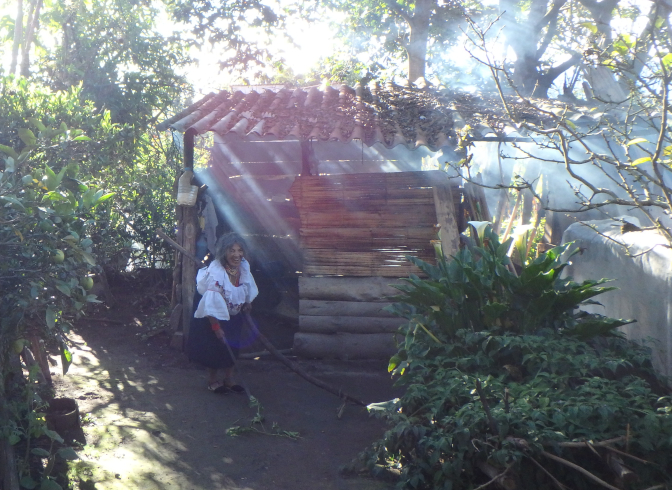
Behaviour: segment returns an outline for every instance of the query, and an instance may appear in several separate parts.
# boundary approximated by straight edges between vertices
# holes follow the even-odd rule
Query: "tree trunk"
[[[21,76],[25,77],[29,77],[30,73],[30,50],[39,21],[40,11],[44,0],[34,0],[31,4],[22,52],[21,69]]]
[[[526,20],[520,23],[516,21],[515,11],[519,8],[515,0],[500,0],[500,9],[503,13],[502,17],[506,24],[506,39],[516,55],[513,70],[513,83],[518,92],[524,96],[547,97],[548,90],[557,77],[580,60],[576,57],[567,62],[551,67],[545,73],[539,70],[540,61],[557,32],[558,15],[567,0],[554,0],[549,11],[548,0],[531,2],[530,10]],[[546,33],[542,36],[545,27],[547,27]]]
[[[410,28],[410,38],[406,49],[408,57],[408,78],[409,82],[414,82],[421,78],[425,77],[426,60],[429,35],[429,21],[431,14],[431,5],[430,0],[417,0],[413,16],[407,20]]]
[[[22,44],[23,38],[23,0],[17,0],[17,14],[15,22],[14,35],[9,73],[11,74],[15,74],[18,61],[19,46]]]
[[[428,37],[427,28],[424,29],[411,25],[410,41],[406,49],[408,56],[408,65],[409,81],[414,82],[421,78],[425,77],[426,54],[427,50]]]

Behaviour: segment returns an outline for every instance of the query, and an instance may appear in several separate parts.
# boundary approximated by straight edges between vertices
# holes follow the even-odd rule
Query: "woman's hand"
[[[245,312],[250,312],[252,308],[252,306],[250,302],[246,302],[242,307],[242,311]]]
[[[211,325],[211,327],[216,337],[221,340],[224,341],[226,340],[224,334],[224,333],[220,326],[219,320],[214,317],[208,315],[208,319]]]

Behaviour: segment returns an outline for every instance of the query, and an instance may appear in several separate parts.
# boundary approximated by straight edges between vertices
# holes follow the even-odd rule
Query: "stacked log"
[[[300,277],[299,282],[299,330],[294,339],[294,352],[304,357],[350,359],[364,359],[387,358],[396,351],[395,334],[403,320],[382,310],[391,303],[389,298],[399,292],[390,285],[401,281],[378,277]]]

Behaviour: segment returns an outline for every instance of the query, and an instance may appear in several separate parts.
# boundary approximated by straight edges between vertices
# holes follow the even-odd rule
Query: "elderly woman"
[[[259,293],[251,273],[249,263],[245,258],[247,246],[244,240],[237,233],[228,233],[219,239],[216,246],[215,260],[206,268],[199,271],[197,277],[197,294],[194,302],[197,306],[191,326],[188,347],[189,358],[193,361],[205,365],[209,372],[208,389],[215,393],[244,393],[244,388],[234,382],[234,368],[235,360],[231,355],[238,356],[243,322],[242,312],[251,311],[251,303]],[[223,380],[218,380],[217,373],[218,369],[223,369],[224,375]]]

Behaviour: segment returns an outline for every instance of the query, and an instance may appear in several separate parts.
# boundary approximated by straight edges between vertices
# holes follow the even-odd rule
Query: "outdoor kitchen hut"
[[[455,108],[446,104],[436,92],[422,85],[372,84],[365,86],[327,86],[290,89],[280,86],[244,87],[209,95],[158,126],[183,135],[185,169],[192,170],[194,139],[199,135],[213,135],[208,168],[195,171],[195,183],[208,185],[194,206],[178,206],[178,242],[192,253],[205,236],[211,248],[214,235],[231,230],[242,234],[253,246],[252,265],[263,289],[281,289],[298,304],[298,331],[294,334],[293,353],[316,358],[381,358],[394,351],[393,334],[402,321],[381,310],[397,291],[389,285],[419,270],[404,258],[407,254],[434,262],[438,245],[448,256],[456,251],[464,224],[461,183],[438,168],[446,161],[456,162],[465,156],[458,146],[458,131],[465,123]],[[197,269],[192,261],[182,259],[175,270],[173,326],[187,336]],[[470,200],[473,217],[487,220],[487,204],[476,205]]]

